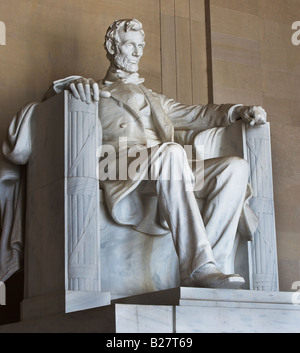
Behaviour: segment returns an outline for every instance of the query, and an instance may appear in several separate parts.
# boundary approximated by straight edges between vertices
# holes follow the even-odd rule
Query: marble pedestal
[[[300,332],[300,305],[293,304],[293,293],[287,292],[273,292],[263,291],[189,288],[181,287],[160,292],[123,299],[121,303],[117,304],[118,316],[116,320],[116,326],[117,332],[153,332],[186,333],[290,333]],[[172,306],[165,305],[172,302]],[[148,305],[152,302],[157,305]]]
[[[293,304],[293,297],[295,293],[241,290],[233,290],[190,288],[181,287],[119,299],[107,306],[64,314],[46,316],[42,318],[27,320],[20,323],[0,326],[0,332],[89,332],[112,333],[160,333],[164,334],[181,333],[300,333],[300,305]]]

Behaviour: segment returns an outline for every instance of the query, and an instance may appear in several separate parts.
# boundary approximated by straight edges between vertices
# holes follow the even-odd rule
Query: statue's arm
[[[240,119],[252,126],[256,124],[258,125],[266,123],[266,113],[262,107],[256,106],[245,106],[241,104],[226,104],[188,105],[182,104],[161,94],[153,93],[160,102],[164,110],[171,119],[174,124],[176,129],[202,131],[211,128],[228,126]]]

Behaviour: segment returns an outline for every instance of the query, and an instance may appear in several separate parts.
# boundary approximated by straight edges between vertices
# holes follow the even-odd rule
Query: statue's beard
[[[137,63],[133,63],[128,60],[128,58],[123,56],[118,53],[117,53],[114,58],[114,62],[117,68],[118,68],[125,71],[130,73],[134,73],[138,72],[139,66],[137,61]]]

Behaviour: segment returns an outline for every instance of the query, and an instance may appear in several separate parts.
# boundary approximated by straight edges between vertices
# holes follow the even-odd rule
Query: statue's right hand
[[[66,89],[70,90],[72,94],[76,99],[80,99],[88,104],[90,104],[92,100],[97,101],[99,101],[100,97],[107,97],[108,92],[104,92],[100,91],[98,83],[91,78],[78,78],[67,85]]]

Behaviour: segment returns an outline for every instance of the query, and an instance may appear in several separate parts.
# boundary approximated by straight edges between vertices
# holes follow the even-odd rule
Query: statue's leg
[[[172,234],[175,247],[179,259],[180,271],[180,275],[183,285],[205,287],[217,287],[236,288],[243,284],[244,280],[240,276],[230,275],[226,276],[215,267],[215,261],[213,253],[194,193],[190,186],[194,183],[194,176],[188,162],[185,152],[181,146],[173,144],[164,146],[166,147],[161,151],[160,158],[152,161],[152,168],[156,186],[160,207],[168,224]],[[214,212],[218,212],[217,208]]]
[[[218,268],[226,274],[228,271],[227,264],[233,248],[239,220],[245,196],[248,180],[248,165],[246,161],[238,157],[223,157],[207,160],[205,161],[204,176],[204,186],[202,190],[196,193],[197,196],[205,199],[205,205],[202,211],[202,216],[209,241],[212,247],[215,260]]]
[[[180,278],[187,278],[195,269],[204,264],[210,262],[214,262],[211,246],[207,238],[206,232],[194,193],[190,187],[194,180],[194,176],[188,163],[184,149],[180,145],[172,144],[168,144],[161,150],[159,158],[151,161],[152,177],[156,182],[156,187],[160,208],[169,227],[172,234],[176,251],[179,258],[180,270]]]

